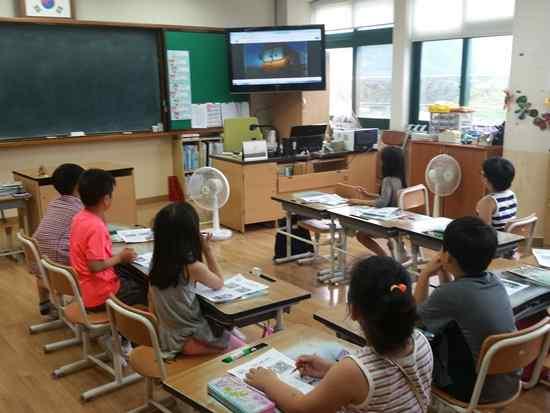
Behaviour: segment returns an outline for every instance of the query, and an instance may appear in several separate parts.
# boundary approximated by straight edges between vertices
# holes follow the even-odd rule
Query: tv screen
[[[230,87],[232,92],[239,93],[266,91],[293,90],[325,90],[325,58],[324,25],[309,25],[307,26],[295,26],[273,27],[238,29],[229,29],[227,33],[230,65]]]

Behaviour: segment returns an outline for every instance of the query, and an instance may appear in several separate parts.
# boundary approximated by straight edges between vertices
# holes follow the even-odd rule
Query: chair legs
[[[145,403],[139,407],[138,407],[127,412],[128,413],[138,413],[147,412],[151,411],[151,407],[153,407],[164,413],[173,413],[171,410],[164,406],[165,402],[170,400],[172,398],[168,397],[161,400],[156,401],[154,397],[154,390],[155,384],[154,379],[147,377],[145,380]],[[194,410],[185,410],[190,412]]]
[[[121,356],[120,352],[113,351],[113,362],[114,368],[105,362],[109,359],[109,355],[105,352],[93,355],[90,350],[90,331],[79,326],[77,329],[82,339],[82,356],[80,360],[55,369],[52,374],[54,378],[60,378],[79,371],[95,366],[99,367],[114,377],[114,380],[108,383],[80,393],[82,401],[88,401],[100,396],[136,382],[142,378],[139,374],[134,373],[124,376],[122,366]],[[102,329],[98,329],[97,333],[108,331],[106,327]]]
[[[61,319],[56,319],[58,320],[47,321],[47,322],[31,325],[29,326],[28,330],[31,335],[54,330],[62,328],[66,325],[65,324]]]

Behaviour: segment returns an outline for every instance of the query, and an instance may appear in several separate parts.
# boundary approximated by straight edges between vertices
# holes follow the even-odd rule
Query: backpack
[[[284,234],[277,233],[275,238],[274,255],[273,259],[283,258],[286,257],[287,238]],[[294,238],[291,238],[291,254],[296,255],[309,252],[313,253],[314,251],[313,245],[304,242]],[[312,240],[309,231],[298,226],[297,222],[304,218],[294,215],[293,215],[291,220],[292,224],[292,228],[291,233],[296,236],[309,240]],[[278,227],[282,228],[286,228],[286,218],[278,220]]]

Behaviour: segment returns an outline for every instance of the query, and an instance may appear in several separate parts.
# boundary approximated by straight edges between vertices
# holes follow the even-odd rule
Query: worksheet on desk
[[[117,231],[117,235],[126,243],[141,243],[153,241],[154,238],[152,230],[149,228],[142,228],[138,229],[122,230]]]
[[[285,355],[274,349],[271,349],[260,355],[255,357],[250,361],[232,369],[228,370],[228,373],[244,381],[249,370],[255,368],[262,367],[271,370],[278,376],[280,380],[295,388],[304,394],[309,393],[313,388],[312,381],[301,377],[299,371],[295,370],[295,362]]]
[[[266,291],[269,287],[266,285],[249,279],[240,274],[224,280],[224,287],[218,290],[214,290],[198,282],[195,287],[195,293],[214,303],[228,302],[244,298],[248,296],[259,294]]]

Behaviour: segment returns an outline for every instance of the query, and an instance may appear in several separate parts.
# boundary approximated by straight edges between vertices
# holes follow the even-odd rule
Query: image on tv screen
[[[231,85],[234,90],[253,90],[257,87],[261,90],[284,87],[289,90],[303,88],[316,89],[324,89],[324,79],[325,73],[324,61],[325,57],[322,28],[307,26],[302,29],[284,29],[240,31],[231,32],[229,37],[231,56]]]

